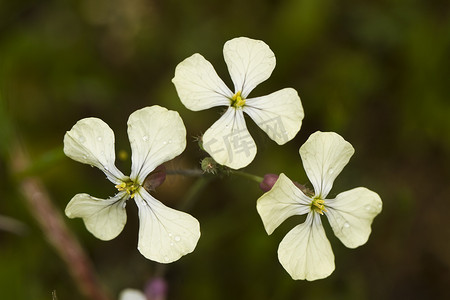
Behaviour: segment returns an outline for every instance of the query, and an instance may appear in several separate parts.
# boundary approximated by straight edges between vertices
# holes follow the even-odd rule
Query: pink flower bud
[[[155,277],[148,281],[148,282],[145,288],[145,294],[148,300],[165,300],[167,295],[167,284],[163,277]]]
[[[269,173],[269,174],[264,175],[263,181],[260,184],[260,188],[265,192],[266,192],[270,191],[278,179],[279,175]]]
[[[160,165],[152,172],[148,175],[144,181],[143,186],[146,190],[150,192],[153,191],[165,181],[166,177],[166,169],[164,165]]]

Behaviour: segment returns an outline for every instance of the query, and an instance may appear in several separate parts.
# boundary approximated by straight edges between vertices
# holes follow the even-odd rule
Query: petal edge
[[[164,263],[174,262],[183,256],[192,252],[195,248],[200,237],[200,226],[198,221],[191,215],[168,207],[163,204],[151,196],[148,192],[141,188],[136,195],[135,200],[139,210],[139,234],[138,249],[144,257],[157,262]]]
[[[327,277],[333,272],[335,267],[334,262],[334,255],[332,251],[331,246],[325,234],[319,215],[315,213],[310,213],[304,223],[296,226],[286,235],[280,244],[278,250],[278,256],[280,262],[293,279],[298,280],[298,279],[311,281]]]
[[[335,199],[326,200],[326,205],[328,209],[325,213],[335,234],[347,248],[356,248],[366,243],[371,233],[371,225],[374,218],[382,211],[382,201],[378,194],[364,187],[360,187],[338,194]]]
[[[316,195],[323,199],[325,199],[332,187],[335,179],[343,169],[354,153],[354,149],[350,143],[345,140],[339,135],[333,132],[323,132],[317,131],[311,135],[305,143],[301,146],[299,151],[306,173],[314,188]]]
[[[302,215],[308,213],[310,209],[309,205],[311,201],[301,190],[294,185],[294,184],[285,174],[281,173],[278,179],[271,190],[262,195],[257,201],[257,210],[263,222],[265,230],[269,235],[283,222],[290,217],[296,215]]]
[[[109,199],[102,199],[93,197],[87,194],[78,194],[73,197],[66,207],[65,212],[66,216],[70,218],[75,218],[79,217],[83,219],[85,225],[89,232],[99,239],[107,241],[113,239],[118,236],[123,229],[125,225],[127,218],[125,207],[128,196],[126,192],[122,192]]]

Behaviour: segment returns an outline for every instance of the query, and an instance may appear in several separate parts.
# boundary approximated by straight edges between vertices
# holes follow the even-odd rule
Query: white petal
[[[275,67],[276,63],[275,55],[274,54],[267,44],[262,41],[243,37],[239,37],[228,41],[225,43],[223,51],[225,60],[235,88],[235,93],[241,91],[242,98],[247,98],[250,92],[260,83],[269,78]]]
[[[120,183],[125,177],[115,166],[114,134],[111,128],[103,121],[97,118],[86,118],[77,122],[70,131],[66,132],[64,139],[64,153],[69,157],[79,162],[95,166],[103,171],[107,176],[109,180],[116,184]]]
[[[129,289],[129,288],[122,291],[119,296],[119,300],[147,300],[146,296],[140,291],[135,289]]]
[[[310,207],[311,199],[305,195],[303,193],[285,174],[281,173],[278,179],[271,190],[262,195],[257,201],[257,210],[262,220],[267,233],[270,235],[283,221],[294,215],[300,215],[310,212]]]
[[[333,183],[335,179],[345,166],[354,152],[354,149],[350,143],[346,141],[338,134],[333,132],[323,132],[317,131],[311,135],[305,143],[301,147],[299,152],[307,175],[314,187],[315,193],[323,199],[327,196],[332,187]]]
[[[141,188],[136,195],[135,200],[138,206],[140,223],[138,248],[142,255],[151,260],[163,263],[169,263],[177,260],[182,256],[192,252],[196,247],[200,234],[199,222],[189,214],[169,208],[151,196],[145,189]]]
[[[174,84],[181,102],[189,109],[195,111],[203,110],[212,107],[224,105],[226,106],[230,105],[230,98],[234,95],[231,91],[219,77],[211,64],[201,55],[197,53],[178,64],[175,70],[175,77],[171,80]]]
[[[112,198],[106,199],[101,199],[93,197],[87,194],[78,194],[74,196],[65,209],[65,214],[70,218],[74,218],[78,217],[82,218],[88,231],[92,233],[96,237],[102,240],[110,240],[116,237],[122,231],[127,219],[125,208],[126,202],[128,195],[126,192],[121,192]]]
[[[374,217],[380,213],[382,209],[382,201],[378,194],[364,187],[360,187],[338,194],[335,199],[327,199],[325,205],[328,209],[325,213],[335,234],[342,242],[346,246],[350,248],[355,248],[366,243],[371,232],[371,225]]]
[[[247,128],[242,110],[229,107],[227,111],[207,130],[203,136],[203,147],[211,156],[215,161],[222,165],[235,169],[243,168],[252,162],[257,152],[256,145]]]
[[[132,168],[130,178],[141,185],[148,174],[161,164],[175,157],[184,151],[186,144],[186,130],[182,120],[178,113],[156,105],[144,108],[136,111],[130,115],[128,122],[128,133],[132,151]]]
[[[334,255],[321,222],[319,214],[315,213],[310,213],[304,223],[297,226],[286,235],[280,244],[278,250],[278,256],[280,262],[293,279],[298,279],[311,281],[328,277],[333,271],[335,267],[334,262]]]
[[[246,103],[243,110],[252,118],[259,127],[267,133],[269,137],[280,145],[282,145],[294,138],[300,129],[304,115],[303,108],[299,97],[296,91],[291,88],[286,88],[266,96],[246,99]]]

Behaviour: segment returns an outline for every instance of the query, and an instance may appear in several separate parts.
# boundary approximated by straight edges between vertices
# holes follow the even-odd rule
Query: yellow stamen
[[[119,191],[122,191],[126,189],[126,183],[124,182],[121,183],[115,186]]]
[[[246,100],[241,97],[241,91],[239,91],[234,95],[232,96],[231,101],[231,106],[237,108],[242,108],[245,104]]]
[[[317,212],[322,215],[323,215],[324,212],[328,212],[327,211],[324,204],[325,204],[325,201],[322,199],[318,198],[314,198],[311,204],[311,209],[312,209],[316,212]]]
[[[140,185],[133,182],[134,181],[129,181],[127,182],[123,182],[115,186],[119,191],[125,191],[129,194],[131,198],[134,198],[135,194],[140,187]]]

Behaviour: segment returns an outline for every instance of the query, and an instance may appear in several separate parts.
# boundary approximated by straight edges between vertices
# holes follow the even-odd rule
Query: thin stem
[[[174,170],[166,170],[166,174],[169,175],[181,175],[191,177],[201,177],[205,175],[205,172],[200,169],[178,169]]]
[[[69,271],[81,292],[86,298],[94,300],[110,300],[109,296],[103,289],[99,282],[90,260],[82,247],[76,238],[66,225],[60,211],[54,206],[50,196],[46,188],[39,178],[34,176],[24,176],[23,170],[27,170],[30,166],[29,159],[22,144],[17,140],[15,147],[11,149],[11,154],[12,168],[15,174],[21,174],[21,176],[17,177],[20,190],[28,206],[29,211],[36,220],[48,241],[54,248],[58,254],[66,264]]]
[[[251,174],[248,173],[243,171],[231,171],[231,174],[240,176],[254,181],[258,183],[261,183],[263,181],[263,177],[258,176]]]
[[[0,215],[0,230],[2,230],[10,232],[18,235],[22,235],[26,233],[27,229],[26,225],[19,221],[10,217],[6,216]]]
[[[180,206],[180,210],[187,210],[193,206],[194,202],[194,201],[209,183],[213,178],[214,177],[209,176],[205,176],[197,179],[188,191],[184,199],[184,200]]]

